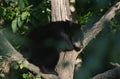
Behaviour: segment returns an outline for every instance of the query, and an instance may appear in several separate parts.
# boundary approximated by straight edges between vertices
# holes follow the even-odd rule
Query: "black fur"
[[[75,39],[73,37],[76,32],[76,30],[81,31],[80,29],[80,25],[73,23],[72,23],[68,21],[64,22],[63,21],[59,22],[52,22],[44,26],[40,26],[35,28],[28,33],[27,37],[31,40],[32,40],[33,44],[32,48],[31,46],[32,55],[31,53],[31,58],[28,60],[32,63],[40,67],[42,67],[40,68],[44,70],[42,71],[45,71],[45,69],[50,70],[54,70],[55,67],[59,58],[59,55],[60,51],[69,51],[75,49],[76,49],[76,48],[73,43]]]

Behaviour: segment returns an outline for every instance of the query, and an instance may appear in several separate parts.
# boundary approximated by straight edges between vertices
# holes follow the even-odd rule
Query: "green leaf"
[[[17,18],[13,20],[12,23],[12,29],[14,33],[18,30],[17,23]]]
[[[23,12],[21,16],[22,21],[23,20],[26,20],[29,13],[27,12]]]
[[[36,75],[34,79],[41,79],[41,76],[40,75]]]
[[[20,64],[20,69],[23,69],[24,66],[22,65],[24,64]]]
[[[28,62],[27,61],[23,61],[23,67],[27,67],[28,66]]]
[[[18,17],[17,20],[18,27],[21,27],[23,25],[23,21],[21,21],[21,17]]]
[[[18,61],[20,69],[24,69],[23,68],[28,66],[28,62],[25,60],[23,61]]]
[[[6,75],[1,73],[0,76],[2,78],[6,77],[4,76]]]
[[[29,75],[24,73],[23,75],[22,75],[24,79],[26,79],[30,76]]]

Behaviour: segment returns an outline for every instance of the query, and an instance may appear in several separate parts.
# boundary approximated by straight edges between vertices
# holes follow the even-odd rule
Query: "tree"
[[[118,2],[118,3],[111,7],[101,18],[101,19],[94,24],[91,29],[90,29],[86,32],[83,31],[84,36],[83,40],[81,40],[83,44],[83,45],[79,52],[75,51],[76,50],[66,52],[62,52],[60,53],[60,57],[58,63],[56,67],[56,71],[58,72],[58,75],[50,74],[45,74],[41,72],[40,71],[40,69],[34,65],[28,62],[21,54],[17,52],[14,48],[4,36],[1,30],[0,33],[0,41],[1,39],[0,44],[1,46],[0,47],[6,47],[4,48],[0,48],[2,52],[5,51],[4,55],[8,57],[7,62],[6,61],[4,62],[8,64],[8,65],[14,61],[22,61],[22,63],[26,63],[29,65],[24,67],[31,71],[35,73],[40,73],[42,77],[46,79],[73,79],[74,70],[75,66],[75,62],[77,57],[83,50],[92,39],[95,38],[98,33],[103,29],[103,25],[108,21],[112,19],[115,15],[118,10],[119,12],[120,6],[120,2]],[[71,15],[69,7],[69,1],[67,0],[51,0],[52,10],[52,21],[63,21],[68,20],[72,21]],[[61,62],[66,61],[70,63],[67,67],[66,69],[63,69],[61,65],[64,64]],[[7,73],[10,71],[5,72]],[[110,71],[109,71],[109,72],[113,73]],[[57,6],[59,7],[56,7]],[[118,69],[119,71],[119,68]]]

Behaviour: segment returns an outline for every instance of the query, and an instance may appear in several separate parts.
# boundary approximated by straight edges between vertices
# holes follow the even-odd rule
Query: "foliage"
[[[5,21],[4,27],[9,26],[9,28],[11,24],[11,27],[14,33],[16,32],[20,32],[22,34],[30,28],[27,26],[35,26],[42,23],[46,23],[46,21],[49,22],[50,20],[50,4],[49,0],[44,0],[37,3],[40,3],[36,6],[35,7],[36,3],[34,5],[33,2],[34,1],[30,0],[30,2],[27,1],[29,0],[6,0],[4,1],[2,6],[0,6],[0,18],[4,19]]]
[[[40,74],[36,75],[33,75],[28,71],[24,69],[27,65],[27,62],[25,61],[20,61],[18,62],[12,62],[11,67],[11,73],[14,75],[10,78],[17,79],[41,79],[41,78]],[[4,78],[4,74],[2,72],[1,77],[3,76]],[[16,73],[13,73],[14,72]],[[15,75],[17,76],[14,76]]]
[[[92,18],[92,20],[96,20],[100,18],[110,7],[111,6],[115,4],[115,3],[119,1],[120,0],[113,0],[115,1],[111,0],[76,0],[76,9],[79,19],[78,18],[79,23],[86,24],[87,22],[91,22],[92,21],[88,21]],[[84,19],[81,19],[82,18]]]
[[[37,75],[33,78],[33,76],[31,76],[28,74],[24,74],[22,75],[23,79],[40,79],[41,79],[40,75]]]
[[[37,3],[34,3],[34,0],[33,1],[31,0],[30,1],[26,0],[3,0],[2,2],[1,0],[0,7],[0,22],[2,18],[3,21],[4,19],[4,23],[2,24],[2,28],[4,32],[4,34],[13,45],[14,46],[19,50],[21,43],[23,46],[23,42],[25,44],[24,40],[26,39],[19,37],[19,35],[25,35],[28,30],[33,27],[39,24],[39,22],[44,23],[49,22],[50,20],[50,4],[48,0],[42,0],[37,2],[36,0]],[[19,61],[19,62],[15,63],[17,62],[12,62],[11,67],[10,74],[12,79],[41,79],[40,75],[35,75],[35,76],[30,74],[29,71],[27,71],[23,68],[27,66],[26,62]],[[4,72],[0,73],[0,78],[6,77],[5,76]],[[11,33],[11,28],[12,30],[15,34]],[[2,62],[2,61],[0,62],[1,64]],[[36,5],[37,4],[39,5]],[[36,16],[37,15],[39,16]],[[13,76],[14,75],[16,76]]]
[[[26,23],[29,21],[30,14],[30,10],[31,6],[28,6],[28,4],[27,0],[5,0],[5,2],[1,7],[0,5],[1,14],[0,18],[4,19],[6,23],[6,27],[7,26],[11,25],[13,32],[17,32],[19,28],[19,32],[21,27],[23,29],[24,27],[24,31],[26,29],[25,24]]]
[[[91,16],[92,16],[92,12],[89,12],[87,13],[81,17],[78,18],[80,22],[78,23],[82,24],[87,23],[88,18]]]
[[[41,24],[42,24],[42,25],[47,23],[50,22],[50,12],[51,14],[50,5],[50,0],[30,0],[31,5],[33,5],[31,12],[31,22],[32,26],[37,26]],[[36,4],[37,4],[37,5],[36,6]],[[37,15],[37,16],[36,17],[36,15]]]

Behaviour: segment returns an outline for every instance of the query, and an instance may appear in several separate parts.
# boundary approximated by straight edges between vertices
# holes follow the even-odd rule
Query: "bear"
[[[28,39],[30,39],[32,43],[32,46],[30,47],[31,53],[31,57],[27,60],[30,62],[40,67],[41,71],[47,73],[49,71],[54,71],[54,69],[58,61],[60,52],[62,51],[66,51],[77,50],[77,52],[80,48],[75,46],[74,43],[75,42],[79,40],[80,39],[76,38],[75,34],[78,34],[79,31],[82,36],[81,26],[79,24],[73,23],[69,21],[59,21],[55,22],[51,22],[45,25],[36,27],[34,29],[30,30],[30,31],[27,35]]]

